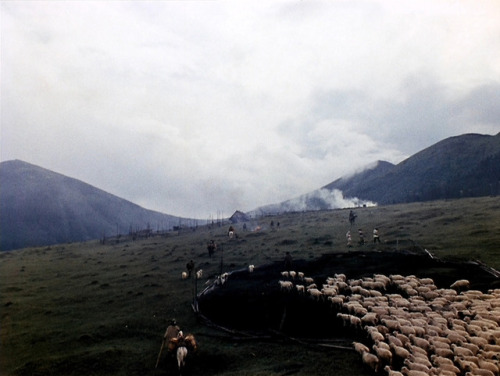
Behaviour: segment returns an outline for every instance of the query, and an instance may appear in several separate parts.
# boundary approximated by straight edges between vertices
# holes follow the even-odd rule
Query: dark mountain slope
[[[0,162],[0,250],[6,250],[27,247],[88,240],[112,235],[128,233],[130,229],[144,229],[149,225],[154,228],[168,229],[177,224],[180,218],[145,209],[80,181],[19,160]]]
[[[498,194],[500,175],[500,133],[494,136],[474,134],[467,134],[446,139],[435,144],[410,157],[392,168],[388,167],[382,175],[378,172],[370,174],[369,171],[346,179],[340,179],[328,184],[325,189],[341,189],[346,197],[356,197],[377,202],[381,204],[431,200],[445,198],[454,198]]]

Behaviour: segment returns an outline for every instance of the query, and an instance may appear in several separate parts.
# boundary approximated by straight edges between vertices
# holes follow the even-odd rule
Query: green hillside
[[[241,223],[236,225],[237,238],[229,239],[226,235],[228,225],[213,228],[199,227],[196,231],[172,232],[167,236],[136,240],[126,239],[102,245],[95,241],[26,249],[0,253],[0,276],[1,338],[0,367],[2,375],[142,375],[177,374],[176,363],[164,353],[156,371],[155,364],[168,320],[175,317],[186,333],[194,333],[199,343],[199,352],[191,358],[187,374],[198,375],[371,375],[370,370],[363,365],[358,354],[348,349],[313,346],[288,340],[243,338],[203,325],[196,317],[191,308],[195,286],[192,280],[181,280],[181,273],[190,259],[195,260],[196,269],[203,269],[203,279],[198,281],[197,290],[203,288],[205,281],[219,273],[244,268],[251,264],[258,266],[282,261],[286,251],[290,252],[294,260],[313,261],[325,254],[352,252],[393,252],[405,250],[420,252],[423,248],[443,260],[478,260],[495,269],[500,269],[500,201],[498,197],[477,198],[395,205],[356,209],[357,221],[353,230],[362,227],[368,235],[374,227],[379,227],[382,244],[347,247],[345,234],[349,229],[348,210],[292,213],[281,216],[257,218],[247,224],[247,231],[243,230]],[[209,258],[206,245],[211,238],[220,245],[213,258]]]

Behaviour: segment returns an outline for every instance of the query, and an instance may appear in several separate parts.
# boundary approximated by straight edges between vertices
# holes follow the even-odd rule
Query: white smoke
[[[261,207],[249,213],[252,215],[272,214],[288,212],[312,211],[317,210],[327,210],[368,206],[376,206],[376,203],[368,200],[363,200],[356,197],[344,197],[342,191],[335,189],[331,190],[323,188],[312,192],[278,204],[274,204]]]

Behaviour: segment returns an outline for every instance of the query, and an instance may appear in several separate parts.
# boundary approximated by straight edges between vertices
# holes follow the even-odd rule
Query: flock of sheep
[[[487,294],[477,290],[470,290],[470,283],[466,280],[458,280],[448,288],[438,288],[431,278],[420,278],[412,276],[374,274],[373,277],[348,280],[344,274],[336,274],[327,278],[324,284],[318,286],[313,279],[294,271],[284,271],[279,282],[280,288],[288,293],[293,292],[307,296],[322,304],[329,304],[343,325],[366,335],[366,341],[353,343],[355,350],[361,355],[363,362],[378,373],[384,371],[390,376],[426,376],[431,375],[454,376],[500,376],[500,289],[489,290]]]

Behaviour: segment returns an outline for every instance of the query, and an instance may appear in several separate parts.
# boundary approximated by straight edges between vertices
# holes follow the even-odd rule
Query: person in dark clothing
[[[188,272],[188,276],[190,279],[191,275],[191,274],[194,268],[194,262],[195,261],[191,260],[186,264],[186,267]]]
[[[212,257],[217,247],[214,241],[215,240],[211,240],[208,244],[207,246],[209,257]]]
[[[293,260],[291,255],[290,252],[286,252],[285,259],[285,270],[291,270],[292,262]]]

